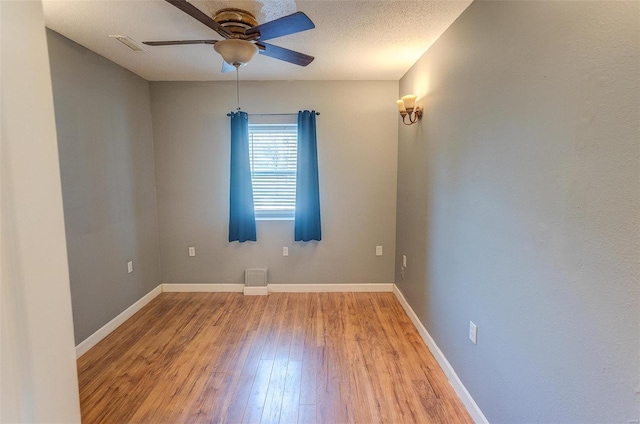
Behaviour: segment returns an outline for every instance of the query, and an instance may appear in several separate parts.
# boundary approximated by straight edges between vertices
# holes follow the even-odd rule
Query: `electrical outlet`
[[[477,344],[477,335],[478,329],[477,325],[470,321],[469,326],[469,339],[475,344]]]
[[[127,266],[128,273],[132,273],[133,271],[133,261],[128,261]]]
[[[381,246],[376,246],[376,256],[382,256],[383,254],[383,247]]]
[[[189,247],[188,250],[188,255],[191,257],[195,257],[196,255],[195,247]]]
[[[406,255],[402,255],[402,267],[405,268],[407,267],[407,259]]]
[[[289,256],[289,252],[288,247],[283,247],[282,252],[283,256]]]

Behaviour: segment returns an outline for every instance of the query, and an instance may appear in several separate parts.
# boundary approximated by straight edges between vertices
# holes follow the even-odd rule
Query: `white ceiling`
[[[211,16],[218,10],[225,7],[236,7],[248,10],[255,14],[260,24],[299,11],[306,13],[316,25],[315,29],[271,40],[269,43],[315,56],[315,61],[305,68],[260,55],[256,56],[248,65],[239,71],[243,80],[399,80],[404,74],[470,4],[471,0],[458,1],[386,0],[343,1],[339,0],[308,0],[304,1],[284,0],[192,0],[193,5]],[[222,59],[210,45],[147,47],[148,53],[135,53],[109,35],[126,35],[137,41],[200,39],[222,39],[215,32],[165,1],[159,0],[44,0],[45,21],[48,27],[148,80],[163,80],[198,81],[235,79],[235,72],[221,74]]]

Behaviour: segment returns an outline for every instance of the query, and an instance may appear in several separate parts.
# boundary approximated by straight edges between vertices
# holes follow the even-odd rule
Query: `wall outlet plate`
[[[376,256],[382,256],[383,254],[383,247],[381,246],[376,246]]]
[[[289,252],[288,247],[283,247],[283,248],[282,252],[283,256],[289,256]]]
[[[407,259],[406,255],[402,255],[402,267],[405,268],[407,267]]]
[[[195,247],[189,247],[188,250],[188,255],[191,257],[195,257],[196,255]]]
[[[132,273],[133,271],[133,261],[128,261],[127,266],[128,273]]]

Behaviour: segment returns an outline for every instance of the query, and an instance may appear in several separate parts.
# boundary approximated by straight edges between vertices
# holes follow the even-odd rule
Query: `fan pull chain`
[[[237,100],[237,111],[239,111],[241,110],[240,106],[239,89],[239,68],[240,67],[236,66],[236,82]]]

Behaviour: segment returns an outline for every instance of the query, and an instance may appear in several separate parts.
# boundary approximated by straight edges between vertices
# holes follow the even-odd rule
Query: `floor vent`
[[[267,287],[267,276],[268,268],[253,268],[251,269],[245,269],[245,287]]]

